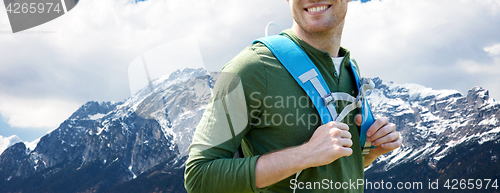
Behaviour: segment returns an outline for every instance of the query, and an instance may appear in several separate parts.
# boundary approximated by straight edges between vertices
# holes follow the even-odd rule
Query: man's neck
[[[338,54],[340,47],[342,32],[344,24],[343,22],[334,29],[321,33],[310,33],[303,29],[297,24],[296,25],[295,21],[292,27],[292,31],[300,38],[315,48],[322,51],[329,53],[331,57],[338,57]]]

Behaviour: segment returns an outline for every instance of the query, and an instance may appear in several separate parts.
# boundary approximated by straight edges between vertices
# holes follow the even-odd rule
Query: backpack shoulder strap
[[[290,39],[281,35],[274,35],[258,39],[253,42],[254,43],[260,42],[267,46],[276,57],[283,65],[297,82],[303,89],[314,104],[320,115],[323,124],[325,124],[336,119],[337,115],[333,102],[326,104],[322,97],[327,97],[330,91],[319,71],[303,50]]]
[[[360,79],[356,67],[358,67],[354,65],[353,61],[350,61],[350,65],[355,78],[358,90],[358,96],[362,96],[361,101],[362,105],[359,106],[361,106],[362,118],[362,122],[360,128],[360,139],[362,150],[363,155],[367,155],[372,147],[371,142],[366,142],[366,138],[367,136],[366,134],[371,125],[375,122],[375,119],[365,97],[365,92],[370,89],[374,89],[374,85],[371,79],[366,79],[364,78]],[[362,84],[364,85],[359,85]]]
[[[374,85],[370,79],[360,78],[356,67],[351,60],[350,65],[353,72],[359,96],[355,98],[345,93],[331,93],[323,78],[314,64],[303,50],[289,38],[281,35],[274,35],[256,39],[253,43],[261,42],[268,47],[271,51],[287,70],[306,93],[315,106],[319,114],[323,124],[333,121],[340,121],[352,110],[356,108],[361,108],[362,114],[362,122],[360,130],[360,140],[364,155],[367,154],[372,147],[370,142],[366,142],[366,132],[375,120],[365,97],[365,92],[370,89],[373,89]],[[333,102],[340,99],[352,102],[338,115]]]

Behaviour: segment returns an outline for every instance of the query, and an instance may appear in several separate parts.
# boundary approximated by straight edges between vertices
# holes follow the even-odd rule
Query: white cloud
[[[491,46],[485,47],[482,49],[489,54],[489,55],[494,56],[500,55],[500,44],[496,44]]]
[[[383,0],[365,3],[355,2],[350,3],[342,43],[352,51],[353,56],[361,66],[361,71],[365,76],[372,77],[376,76],[399,83],[416,83],[439,89],[455,89],[465,93],[474,86],[482,86],[491,90],[498,89],[498,87],[486,87],[490,81],[500,82],[500,74],[498,70],[498,61],[490,53],[497,53],[493,47],[486,49],[493,42],[500,42],[498,34],[500,30],[500,1],[463,0],[459,1],[453,0],[418,0]],[[472,77],[469,71],[464,70],[462,61],[473,61],[486,69],[490,69],[489,77],[476,74]],[[500,99],[500,93],[493,96]],[[489,56],[485,51],[490,52]]]
[[[491,75],[496,75],[500,74],[500,58],[495,58],[494,61],[496,61],[492,64],[482,64],[472,60],[460,60],[457,62],[457,66],[462,68],[463,71],[469,74]]]
[[[13,127],[26,128],[39,128],[45,130],[49,130],[55,128],[72,114],[78,107],[82,105],[81,103],[76,103],[72,101],[59,100],[54,98],[43,99],[31,98],[17,98],[10,96],[0,96],[0,112],[7,123]]]
[[[0,8],[0,51],[0,88],[3,98],[15,99],[15,102],[1,103],[0,111],[11,126],[20,127],[46,128],[59,124],[79,106],[89,100],[108,101],[121,101],[130,95],[128,75],[128,65],[143,53],[162,44],[187,36],[196,36],[203,60],[208,70],[217,71],[255,38],[263,35],[265,25],[272,20],[284,26],[291,23],[289,10],[286,1],[248,1],[212,0],[206,1],[184,0],[152,0],[131,4],[129,0],[86,0],[79,2],[77,6],[65,15],[45,24],[17,34],[9,34],[10,25],[4,8]],[[21,122],[29,116],[29,121]],[[175,65],[182,68],[177,62]]]

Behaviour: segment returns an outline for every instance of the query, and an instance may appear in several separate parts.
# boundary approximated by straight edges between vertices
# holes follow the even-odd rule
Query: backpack
[[[346,115],[351,111],[357,108],[361,108],[362,116],[362,121],[360,131],[360,141],[363,155],[368,154],[371,148],[374,148],[370,142],[366,142],[366,133],[375,120],[365,97],[366,91],[374,88],[374,84],[370,78],[359,78],[355,65],[350,60],[350,65],[354,75],[358,93],[358,97],[352,97],[350,94],[341,92],[331,93],[323,78],[314,64],[303,50],[289,38],[281,35],[274,35],[256,39],[253,44],[260,42],[267,46],[271,51],[308,95],[320,115],[323,124],[333,121],[341,122]],[[342,100],[351,102],[351,104],[346,106],[338,115],[334,105],[335,100]]]

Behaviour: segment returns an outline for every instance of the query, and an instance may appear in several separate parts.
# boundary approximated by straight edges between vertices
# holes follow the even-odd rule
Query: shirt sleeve
[[[258,99],[247,97],[252,92],[265,92],[265,73],[259,68],[255,68],[256,65],[261,67],[259,57],[251,49],[247,48],[228,64],[218,76],[216,83],[212,91],[212,96],[203,116],[197,127],[191,144],[189,148],[189,157],[186,164],[185,177],[184,181],[187,192],[193,193],[198,192],[208,193],[213,192],[221,193],[228,192],[257,192],[261,191],[255,186],[255,168],[257,160],[259,156],[240,158],[232,158],[240,145],[243,138],[250,128],[251,117],[249,113],[256,105],[252,105],[252,101],[257,103]]]

